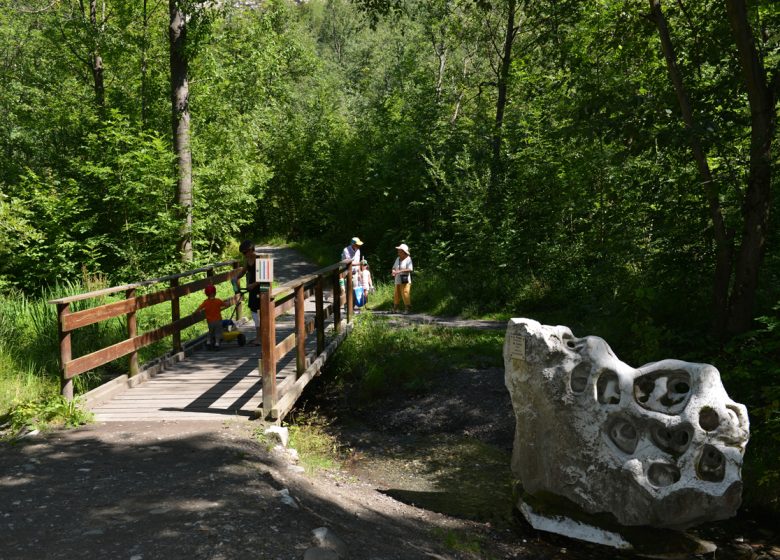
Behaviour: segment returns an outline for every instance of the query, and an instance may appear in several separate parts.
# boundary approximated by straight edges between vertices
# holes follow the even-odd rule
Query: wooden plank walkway
[[[209,351],[202,345],[183,361],[176,363],[146,381],[124,391],[107,401],[90,407],[98,422],[159,420],[163,421],[196,420],[219,421],[234,419],[251,419],[262,404],[262,380],[258,366],[261,348],[248,344],[241,348],[235,341],[227,343],[218,351]],[[297,379],[294,349],[277,362],[276,384],[280,394]],[[294,277],[306,271],[306,264],[296,260],[292,266],[284,266],[291,261],[289,254],[280,256],[279,249],[275,249],[275,267],[282,282],[287,276]],[[276,319],[276,343],[280,342],[295,331],[293,314],[285,314]],[[306,338],[307,366],[316,356],[316,331]],[[251,320],[240,328],[250,342],[255,338],[255,330]],[[306,320],[314,319],[315,305],[312,297],[305,302]],[[332,294],[325,293],[325,304],[332,302]]]

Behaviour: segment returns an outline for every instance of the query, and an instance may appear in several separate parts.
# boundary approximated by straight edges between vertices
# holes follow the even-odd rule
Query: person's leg
[[[215,349],[219,349],[221,344],[222,338],[222,330],[223,332],[222,323],[222,319],[214,322],[214,329]]]
[[[256,331],[256,338],[249,343],[254,346],[260,346],[261,342],[261,331],[260,324],[259,311],[254,311],[254,309],[251,313],[254,323]]]
[[[393,305],[393,312],[397,312],[400,303],[401,297],[401,290],[403,285],[399,284],[395,284],[394,288]]]
[[[402,284],[402,295],[405,308],[407,312],[411,310],[411,301],[410,296],[411,284],[407,283],[408,284]]]
[[[208,334],[207,338],[209,348],[214,348],[215,344],[215,322],[208,322]]]

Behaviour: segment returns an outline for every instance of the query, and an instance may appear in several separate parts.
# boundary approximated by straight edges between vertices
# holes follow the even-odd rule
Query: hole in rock
[[[635,396],[638,402],[643,403],[641,404],[647,403],[655,387],[655,381],[652,379],[644,377],[646,378],[641,378],[635,382]]]
[[[709,407],[704,407],[700,410],[699,417],[699,423],[702,429],[706,431],[711,431],[715,430],[719,426],[720,420],[718,415],[716,411]]]
[[[688,448],[692,438],[693,431],[692,427],[688,425],[684,425],[673,427],[669,427],[659,424],[651,429],[651,437],[656,446],[664,452],[674,455],[680,455]]]
[[[608,370],[601,370],[598,374],[598,378],[596,383],[597,395],[597,399],[600,404],[619,404],[620,400],[620,394],[619,379],[616,372]]]
[[[684,382],[678,382],[674,387],[674,391],[678,393],[683,394],[689,392],[690,388],[688,384]]]
[[[575,393],[582,393],[586,388],[590,377],[591,365],[587,362],[582,362],[575,367],[571,374],[570,383],[571,390]]]
[[[637,403],[645,409],[670,415],[677,414],[683,410],[690,396],[691,388],[690,375],[685,371],[679,370],[653,372],[643,375],[634,380],[634,397]]]
[[[669,486],[680,480],[680,471],[676,466],[665,463],[652,463],[648,469],[647,477],[650,483],[657,487],[664,487]]]
[[[637,431],[633,424],[626,419],[618,417],[612,420],[608,425],[607,434],[610,440],[624,453],[631,454],[636,450],[639,438]]]
[[[725,457],[718,449],[711,445],[705,445],[702,450],[702,454],[697,465],[697,475],[703,480],[711,482],[721,482],[725,476]]]

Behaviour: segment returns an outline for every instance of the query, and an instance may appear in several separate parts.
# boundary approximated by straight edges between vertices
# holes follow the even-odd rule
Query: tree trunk
[[[148,53],[148,9],[147,0],[143,0],[142,15],[142,29],[141,52],[140,68],[141,74],[140,92],[141,102],[141,124],[142,128],[146,129],[147,113],[147,104],[146,99],[148,86],[147,88],[148,63],[147,59]]]
[[[92,27],[94,35],[94,46],[92,56],[92,70],[96,102],[99,108],[105,108],[105,94],[102,57],[101,57],[98,46],[98,40],[101,31],[97,19],[97,0],[90,0],[90,23]]]
[[[497,97],[494,130],[492,141],[492,161],[491,178],[493,186],[497,185],[498,176],[501,170],[501,148],[503,140],[503,122],[507,99],[507,93],[509,74],[512,60],[511,56],[513,43],[518,30],[515,25],[516,0],[508,0],[506,25],[503,49],[498,73],[497,88]]]
[[[751,113],[751,137],[748,182],[742,207],[743,223],[742,242],[737,257],[735,277],[731,295],[727,328],[727,334],[736,334],[747,331],[751,326],[761,263],[764,258],[770,209],[772,169],[771,164],[771,142],[776,124],[773,94],[769,86],[766,72],[756,50],[752,30],[749,24],[744,0],[727,0],[726,4],[730,23],[737,47],[740,67],[745,81]]]
[[[651,16],[658,30],[668,70],[676,95],[693,154],[702,182],[712,222],[716,247],[715,274],[713,289],[713,305],[715,310],[714,329],[719,336],[723,334],[728,320],[728,291],[733,263],[733,234],[725,225],[719,201],[719,189],[712,176],[705,153],[696,130],[693,113],[677,62],[666,19],[663,13],[660,0],[649,0]]]
[[[182,211],[178,249],[182,263],[193,261],[192,236],[192,214],[193,200],[192,177],[192,160],[190,140],[189,92],[188,81],[188,61],[185,49],[186,41],[186,16],[179,4],[179,0],[169,0],[170,25],[169,29],[173,145],[177,171],[177,201]]]

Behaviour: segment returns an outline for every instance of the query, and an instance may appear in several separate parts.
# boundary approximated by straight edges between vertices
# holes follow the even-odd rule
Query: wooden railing
[[[62,396],[73,399],[73,377],[125,356],[129,356],[129,377],[139,374],[138,350],[171,335],[174,353],[182,351],[181,331],[205,318],[202,310],[181,318],[179,298],[204,289],[206,285],[227,282],[238,276],[240,265],[237,261],[228,261],[166,277],[94,291],[49,301],[57,306],[62,388]],[[319,372],[324,362],[346,333],[341,331],[352,322],[353,303],[351,261],[345,260],[274,288],[260,292],[260,308],[261,359],[259,365],[263,383],[263,416],[270,420],[280,419],[287,413],[312,376]],[[127,319],[127,339],[80,357],[73,358],[71,339],[73,332],[82,327],[123,316]],[[137,333],[136,312],[140,309],[171,301],[171,322],[142,334]],[[296,351],[296,381],[287,385],[283,395],[277,394],[276,373],[278,361],[292,349]],[[295,309],[295,330],[281,342],[276,343],[276,317]],[[123,292],[126,299],[76,311],[71,310],[72,303]],[[306,337],[316,331],[316,358],[309,365],[305,345]],[[313,296],[315,301],[315,313],[313,319],[305,320],[304,301]],[[341,320],[342,301],[340,281],[345,280],[346,306],[346,321]],[[334,341],[326,347],[326,325],[332,316]],[[137,289],[166,283],[164,288],[141,295],[136,294]],[[324,292],[330,286],[334,297],[328,307],[324,303]],[[206,277],[181,285],[181,279],[204,273]],[[240,295],[232,300],[240,306]],[[228,267],[227,271],[216,273],[218,269]]]
[[[351,260],[345,260],[305,276],[297,278],[271,290],[260,292],[261,359],[259,366],[263,382],[263,417],[269,421],[277,421],[286,415],[308,382],[321,368],[330,353],[329,348],[335,348],[343,338],[341,312],[342,305],[340,281],[344,277],[346,297],[346,327],[351,323],[353,306]],[[282,395],[278,394],[276,382],[277,362],[294,348],[296,353],[296,382],[289,384]],[[293,333],[276,343],[276,318],[292,310],[295,315],[295,328]],[[316,357],[312,364],[307,363],[305,344],[306,337],[316,331]],[[313,318],[306,320],[304,308],[305,301],[313,296],[315,301],[315,313]],[[326,323],[331,316],[333,324],[334,340],[326,349],[325,341]],[[324,291],[329,284],[334,295],[330,305],[324,306]]]
[[[131,377],[139,373],[138,350],[168,336],[172,336],[172,348],[175,353],[182,351],[181,336],[182,330],[204,319],[204,311],[199,311],[182,318],[180,314],[180,297],[203,290],[208,284],[217,285],[235,278],[240,273],[238,261],[228,261],[173,275],[132,284],[108,288],[53,300],[48,302],[57,306],[62,395],[70,401],[73,397],[73,378],[81,374],[124,356],[129,356],[128,372]],[[127,339],[80,357],[72,357],[72,333],[81,327],[123,316],[127,319]],[[136,314],[137,310],[171,301],[171,321],[167,324],[144,333],[138,334]],[[72,312],[71,303],[116,294],[122,292],[126,299]],[[163,284],[167,286],[162,289],[137,296],[137,289]],[[181,279],[204,273],[205,278],[182,284]],[[231,268],[224,272],[216,273],[220,268]],[[233,302],[242,305],[237,295]]]

